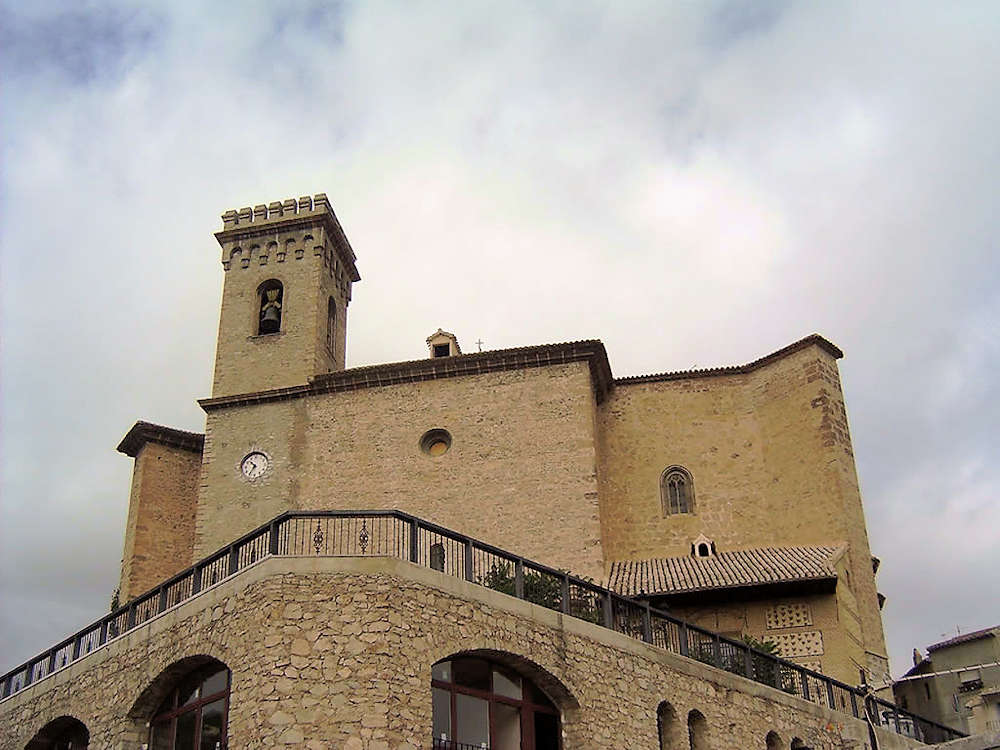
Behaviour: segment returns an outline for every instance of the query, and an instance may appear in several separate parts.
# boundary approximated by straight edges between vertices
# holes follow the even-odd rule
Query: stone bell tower
[[[225,273],[212,398],[307,384],[311,376],[345,368],[347,306],[350,302],[352,283],[360,280],[354,253],[324,193],[223,213],[224,229],[215,235],[222,249],[222,263]]]

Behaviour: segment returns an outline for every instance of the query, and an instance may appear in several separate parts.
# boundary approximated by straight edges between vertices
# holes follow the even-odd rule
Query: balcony
[[[310,557],[390,557],[416,564],[532,603],[593,624],[766,685],[827,708],[859,718],[866,716],[886,729],[931,743],[962,737],[960,732],[909,713],[847,684],[688,623],[595,584],[398,511],[290,511],[279,516],[114,611],[46,651],[0,677],[0,702],[47,677],[135,628],[269,556]],[[435,739],[435,747],[462,749],[466,746]]]

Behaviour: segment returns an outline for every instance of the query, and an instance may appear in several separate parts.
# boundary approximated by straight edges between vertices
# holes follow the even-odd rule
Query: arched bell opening
[[[283,286],[281,282],[275,279],[271,279],[262,283],[258,289],[258,297],[259,309],[257,335],[263,335],[277,333],[281,330],[283,311]]]

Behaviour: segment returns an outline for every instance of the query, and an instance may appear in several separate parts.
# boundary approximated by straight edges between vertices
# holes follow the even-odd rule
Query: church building
[[[121,609],[0,679],[0,748],[207,748],[480,748],[536,750],[563,748],[862,747],[876,730],[889,747],[908,747],[944,728],[918,724],[856,686],[888,684],[888,664],[875,576],[879,564],[869,547],[834,343],[813,334],[747,364],[615,378],[603,343],[592,339],[463,354],[457,336],[439,328],[427,338],[426,359],[345,369],[348,309],[359,273],[355,254],[324,193],[225,212],[217,238],[225,274],[212,395],[199,401],[206,415],[203,434],[138,421],[117,448],[135,460],[119,588]]]

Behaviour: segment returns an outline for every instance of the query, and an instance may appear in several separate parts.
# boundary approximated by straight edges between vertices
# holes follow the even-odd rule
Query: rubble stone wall
[[[561,710],[565,750],[588,748],[658,748],[657,711],[666,700],[681,723],[694,710],[706,717],[710,748],[764,748],[767,732],[777,732],[784,748],[797,738],[816,750],[864,747],[868,731],[863,722],[604,629],[408,563],[386,558],[268,558],[0,703],[0,750],[21,750],[44,724],[60,716],[74,716],[88,727],[92,749],[138,750],[146,740],[148,719],[187,666],[209,657],[225,662],[232,671],[228,746],[248,750],[276,747],[349,750],[430,749],[431,706],[430,671],[434,662],[460,652],[484,652],[513,666],[546,690]],[[882,750],[917,746],[912,740],[880,732]],[[686,742],[686,732],[674,727],[672,735]]]

